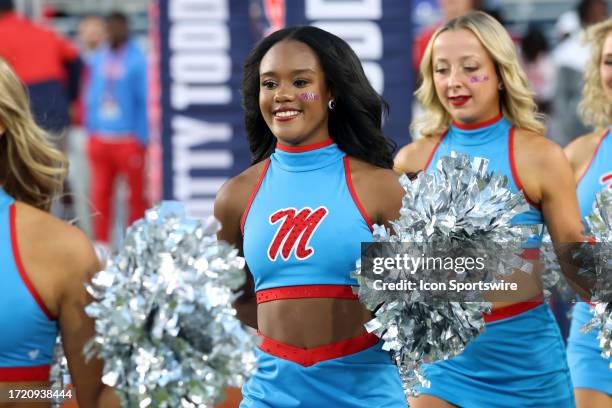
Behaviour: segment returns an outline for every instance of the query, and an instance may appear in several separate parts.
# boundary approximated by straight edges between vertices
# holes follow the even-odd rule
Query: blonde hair
[[[591,57],[587,63],[584,76],[585,84],[582,93],[582,99],[578,105],[578,109],[580,116],[585,124],[597,127],[606,127],[611,124],[612,112],[612,103],[608,100],[602,87],[600,65],[601,67],[603,47],[606,37],[612,30],[612,18],[592,26],[586,32],[585,41],[592,43]]]
[[[452,123],[452,118],[439,100],[434,86],[432,52],[434,42],[440,34],[446,31],[468,30],[474,34],[488,53],[494,62],[504,88],[500,96],[501,101],[502,113],[515,127],[543,134],[545,129],[540,116],[537,112],[537,106],[534,100],[534,93],[530,90],[526,76],[520,64],[514,43],[502,25],[486,13],[478,11],[473,11],[450,21],[435,32],[427,46],[420,66],[421,84],[414,94],[426,110],[425,114],[413,122],[412,129],[420,129],[422,136],[432,136],[442,133]]]
[[[35,122],[29,106],[29,100],[24,86],[6,62],[0,58],[0,126],[6,130],[0,136],[0,182],[7,193],[19,201],[24,202],[45,211],[49,211],[53,197],[62,191],[63,181],[67,173],[68,165],[67,161],[63,154],[50,144],[49,137]]]

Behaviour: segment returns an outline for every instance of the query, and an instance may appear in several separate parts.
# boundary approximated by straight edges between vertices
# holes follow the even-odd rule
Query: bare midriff
[[[361,303],[353,299],[329,298],[302,298],[298,299],[286,299],[276,300],[259,304],[257,311],[259,331],[264,335],[274,340],[297,347],[308,349],[352,338],[367,333],[363,325],[372,318],[371,314]]]
[[[367,332],[363,325],[374,317],[358,300],[335,298],[300,298],[298,299],[280,299],[259,304],[257,311],[259,332],[269,338],[293,346],[307,349],[337,342],[359,336]],[[534,272],[528,273],[518,271],[511,276],[503,278],[507,282],[516,282],[520,290],[485,294],[486,299],[493,300],[493,309],[501,308],[536,298],[542,293],[542,285],[538,268],[534,268]]]
[[[516,271],[509,277],[499,278],[509,283],[515,282],[518,286],[518,291],[497,291],[484,294],[484,298],[492,302],[493,309],[509,306],[514,304],[531,300],[537,297],[541,294],[543,289],[541,275],[541,265],[535,263],[533,271],[529,273],[521,271]]]

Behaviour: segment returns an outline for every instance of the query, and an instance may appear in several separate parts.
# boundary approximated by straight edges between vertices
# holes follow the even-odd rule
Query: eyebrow
[[[316,72],[314,70],[310,69],[297,69],[297,70],[290,71],[292,75],[308,73],[309,74],[316,74]],[[260,77],[267,76],[274,76],[277,74],[273,71],[268,71],[261,74],[260,73]]]
[[[472,58],[478,59],[479,56],[474,54],[469,54],[471,55],[467,55],[460,58],[460,61],[463,61]],[[433,62],[448,62],[448,60],[443,58],[439,58],[441,59],[437,59]]]

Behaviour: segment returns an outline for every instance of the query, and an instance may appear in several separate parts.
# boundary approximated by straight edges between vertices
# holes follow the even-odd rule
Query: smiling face
[[[449,30],[442,33],[436,38],[432,49],[433,77],[436,93],[441,103],[455,121],[466,124],[483,122],[493,118],[499,114],[500,92],[498,88],[499,81],[494,62],[476,36],[468,30],[461,29],[455,31]]]
[[[602,87],[607,98],[609,103],[612,103],[612,30],[607,35],[603,45],[602,52],[600,70],[601,79],[602,83]]]
[[[332,97],[326,86],[324,73],[316,55],[309,46],[300,42],[289,40],[277,42],[262,58],[259,69],[260,77],[259,104],[262,116],[275,137],[284,144],[297,146],[314,144],[324,141],[329,138],[328,127],[328,110],[327,103]]]

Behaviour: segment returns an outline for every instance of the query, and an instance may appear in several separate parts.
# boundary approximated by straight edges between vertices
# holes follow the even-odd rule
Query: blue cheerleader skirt
[[[431,395],[463,408],[558,408],[575,407],[574,395],[563,342],[560,332],[548,304],[524,302],[514,305],[495,310],[493,314],[504,318],[486,323],[486,331],[468,344],[463,353],[453,359],[424,365],[424,374],[431,383],[431,388],[417,388],[421,393]],[[507,313],[529,303],[533,305],[517,314]]]
[[[401,385],[397,368],[392,362],[389,353],[381,349],[382,342],[372,334],[365,334],[352,339],[310,349],[302,349],[266,338],[256,351],[258,367],[255,373],[242,389],[243,399],[239,408],[407,408],[407,402]]]
[[[595,329],[587,333],[582,333],[580,329],[592,318],[589,304],[585,302],[578,302],[574,308],[567,349],[567,356],[572,379],[575,388],[583,388],[590,389],[607,394],[612,395],[612,369],[610,365],[612,361],[601,356],[601,349],[597,337],[599,330]]]

